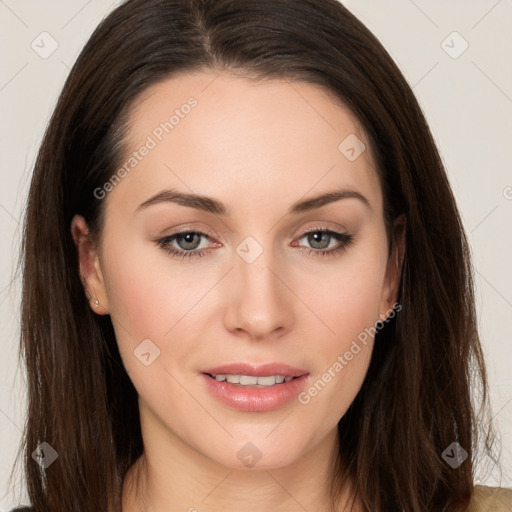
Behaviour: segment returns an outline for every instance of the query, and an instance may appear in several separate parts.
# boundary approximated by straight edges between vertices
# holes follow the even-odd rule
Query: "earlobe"
[[[89,228],[84,218],[79,215],[75,215],[72,220],[71,227],[71,231],[77,252],[79,266],[78,270],[84,287],[85,294],[93,311],[99,314],[108,314],[108,300],[106,290],[97,249],[93,241],[91,240]]]

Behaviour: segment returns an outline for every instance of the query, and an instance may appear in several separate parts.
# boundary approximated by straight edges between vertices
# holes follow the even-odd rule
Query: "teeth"
[[[270,385],[275,383],[275,378],[274,380],[271,376],[270,379],[274,382],[267,382],[269,378],[267,377],[265,381],[266,382],[259,382],[261,378],[253,376],[249,376],[241,375],[239,378],[239,383],[242,385],[257,385],[258,383],[262,385]]]
[[[238,384],[246,386],[256,385],[265,386],[273,386],[273,385],[291,381],[294,377],[290,376],[285,377],[281,375],[269,376],[258,376],[239,375],[223,374],[220,374],[213,376],[216,380],[221,382],[226,381],[229,383]]]

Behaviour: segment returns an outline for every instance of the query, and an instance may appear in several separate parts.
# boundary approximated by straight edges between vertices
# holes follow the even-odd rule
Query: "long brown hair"
[[[182,71],[225,70],[261,79],[284,78],[320,85],[335,94],[356,115],[371,143],[384,193],[387,225],[403,213],[407,220],[406,248],[399,296],[400,312],[378,333],[369,369],[361,390],[339,424],[339,445],[330,479],[333,507],[347,478],[354,482],[355,494],[367,511],[447,511],[466,504],[473,493],[473,472],[481,431],[478,420],[488,407],[486,372],[476,326],[470,253],[460,217],[442,163],[426,121],[409,85],[381,43],[337,0],[128,0],[102,21],[84,47],[65,84],[39,150],[29,194],[22,248],[23,266],[21,351],[28,373],[28,418],[22,446],[28,493],[36,512],[75,511],[119,511],[123,477],[143,450],[136,392],[122,364],[110,317],[92,314],[81,281],[70,226],[73,215],[83,214],[95,237],[101,232],[105,201],[98,200],[93,191],[109,180],[123,160],[130,107],[147,87]],[[58,452],[58,461],[43,471],[30,454],[44,441]],[[441,455],[455,441],[468,453],[468,459],[454,470]],[[483,446],[490,452],[493,430],[488,422],[483,429]],[[480,390],[474,401],[469,389]]]

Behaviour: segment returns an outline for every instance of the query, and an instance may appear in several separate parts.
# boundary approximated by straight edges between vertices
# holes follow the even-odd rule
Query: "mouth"
[[[240,362],[227,364],[204,370],[201,372],[220,382],[227,382],[233,384],[238,384],[244,386],[272,386],[289,382],[294,379],[302,376],[308,374],[308,371],[290,366],[282,363],[267,363],[258,365]]]
[[[292,401],[295,396],[301,391],[306,384],[309,373],[305,370],[278,363],[270,363],[262,365],[255,365],[243,363],[234,363],[203,370],[201,374],[210,393],[224,404],[245,412],[264,412],[279,408]]]
[[[269,387],[289,382],[299,377],[277,375],[261,376],[234,374],[218,374],[216,375],[207,373],[206,375],[219,382],[226,382],[240,386],[259,387]]]

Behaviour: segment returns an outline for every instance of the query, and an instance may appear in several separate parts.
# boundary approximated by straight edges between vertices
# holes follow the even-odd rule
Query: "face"
[[[80,248],[81,267],[89,293],[100,302],[94,312],[111,314],[123,363],[139,395],[143,432],[167,441],[167,445],[230,468],[250,467],[249,458],[261,469],[291,464],[334,435],[337,424],[359,391],[369,365],[375,323],[389,315],[395,301],[399,273],[393,255],[389,258],[381,188],[368,140],[350,111],[319,86],[275,80],[256,83],[235,75],[205,73],[175,76],[148,89],[132,110],[129,143],[133,153],[126,154],[117,176],[96,193],[106,204],[105,221],[99,245],[95,248],[84,243],[88,230],[82,218],[74,217],[73,234]]]

